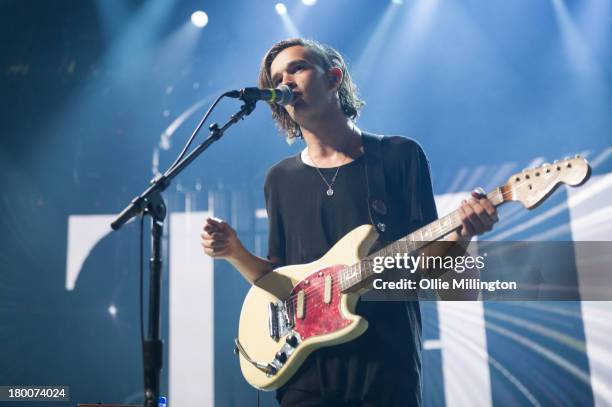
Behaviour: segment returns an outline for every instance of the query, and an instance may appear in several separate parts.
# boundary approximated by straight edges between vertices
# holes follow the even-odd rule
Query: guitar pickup
[[[324,303],[326,304],[330,304],[332,300],[332,277],[331,275],[327,275],[325,276],[324,291]]]

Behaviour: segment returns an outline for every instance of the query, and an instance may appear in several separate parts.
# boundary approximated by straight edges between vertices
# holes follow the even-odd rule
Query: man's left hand
[[[458,210],[463,225],[459,233],[461,240],[468,240],[475,236],[480,235],[491,230],[494,224],[499,220],[496,208],[482,191],[476,190],[472,192],[472,199],[462,201],[461,205]]]

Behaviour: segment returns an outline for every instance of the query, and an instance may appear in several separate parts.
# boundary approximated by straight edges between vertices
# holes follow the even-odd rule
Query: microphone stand
[[[149,301],[148,328],[148,334],[144,341],[143,351],[144,369],[144,391],[145,407],[158,407],[160,373],[162,366],[163,344],[160,338],[160,302],[162,263],[161,242],[166,211],[166,206],[161,194],[170,184],[170,181],[174,178],[213,143],[221,138],[227,129],[252,112],[256,105],[256,100],[245,99],[243,106],[221,127],[216,123],[211,124],[209,137],[178,163],[170,168],[162,175],[158,175],[151,181],[151,185],[131,202],[117,217],[111,224],[113,230],[119,230],[129,219],[142,214],[151,216],[151,245]],[[197,133],[203,124],[202,120],[195,132]]]

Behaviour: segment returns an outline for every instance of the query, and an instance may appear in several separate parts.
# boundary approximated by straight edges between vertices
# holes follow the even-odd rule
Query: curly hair
[[[279,42],[271,47],[262,60],[259,71],[258,86],[262,88],[270,88],[274,87],[271,76],[271,65],[274,59],[285,49],[295,46],[302,46],[309,50],[316,60],[317,64],[327,72],[331,68],[339,68],[343,74],[343,78],[338,90],[339,99],[342,110],[346,116],[354,120],[359,116],[359,110],[366,104],[357,96],[357,88],[351,78],[343,57],[338,51],[331,47],[310,39],[298,38],[291,38]],[[302,138],[302,134],[299,126],[289,115],[283,107],[273,103],[269,103],[272,111],[272,115],[280,130],[286,133],[287,140],[290,144],[297,138]]]

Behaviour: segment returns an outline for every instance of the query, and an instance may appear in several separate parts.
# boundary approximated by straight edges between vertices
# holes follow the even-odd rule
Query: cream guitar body
[[[257,389],[274,390],[285,384],[298,369],[307,356],[317,349],[350,341],[365,332],[369,322],[354,313],[359,296],[369,289],[369,283],[375,275],[372,264],[373,257],[393,256],[398,253],[412,253],[460,228],[462,224],[459,212],[454,212],[423,227],[377,251],[368,255],[378,235],[372,225],[363,225],[350,232],[335,244],[323,257],[312,263],[283,267],[267,274],[255,283],[246,296],[241,313],[236,349],[240,356],[240,365],[245,379]],[[576,186],[586,182],[591,170],[585,159],[575,157],[521,172],[510,177],[506,183],[488,193],[487,198],[496,206],[509,201],[520,201],[528,209],[534,208],[547,197],[561,184]]]
[[[252,286],[245,299],[241,313],[238,339],[244,353],[248,349],[249,360],[267,363],[277,363],[275,375],[268,375],[252,363],[241,353],[240,363],[243,374],[249,383],[259,389],[272,390],[282,386],[295,372],[307,356],[318,348],[344,343],[361,335],[368,328],[368,321],[353,313],[360,294],[358,290],[346,293],[341,293],[338,271],[358,262],[365,257],[378,237],[376,230],[370,225],[363,225],[353,230],[334,245],[326,255],[312,263],[279,268],[263,277]],[[292,329],[283,331],[280,327],[278,336],[271,335],[269,306],[289,298],[293,298],[295,323]],[[278,363],[286,357],[286,363]],[[285,356],[278,354],[285,351]],[[296,346],[291,346],[293,340]]]

